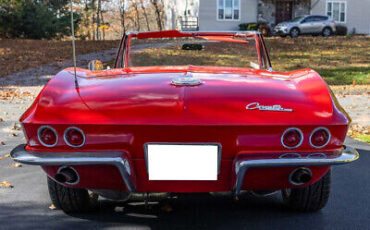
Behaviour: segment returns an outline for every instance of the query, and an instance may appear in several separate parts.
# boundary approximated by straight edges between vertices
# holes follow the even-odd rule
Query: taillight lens
[[[281,139],[282,145],[286,148],[291,149],[299,147],[302,144],[303,140],[303,135],[301,131],[297,128],[288,128],[283,134]]]
[[[43,126],[39,128],[38,133],[38,137],[41,144],[47,147],[52,147],[56,145],[58,140],[58,137],[56,131],[52,128],[48,126]]]
[[[80,147],[84,145],[85,141],[85,136],[82,130],[79,129],[75,127],[70,127],[72,128],[69,128],[65,131],[64,138],[67,144],[73,147]]]
[[[315,129],[312,133],[310,137],[310,143],[313,147],[317,148],[321,148],[327,145],[330,139],[330,133],[328,129],[320,127],[320,128]]]

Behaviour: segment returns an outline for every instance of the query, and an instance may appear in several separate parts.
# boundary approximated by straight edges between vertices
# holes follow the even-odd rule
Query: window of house
[[[346,20],[346,2],[340,1],[327,1],[327,15],[337,22],[345,22]]]
[[[221,20],[239,20],[240,18],[240,0],[217,0],[218,12],[218,19]]]

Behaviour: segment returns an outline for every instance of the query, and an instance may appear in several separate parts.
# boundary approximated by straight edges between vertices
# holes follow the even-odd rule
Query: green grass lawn
[[[270,56],[272,63],[274,69],[280,71],[288,71],[303,68],[311,68],[315,70],[331,85],[338,85],[353,84],[354,80],[358,84],[370,84],[370,36],[362,36],[342,37],[338,36],[329,38],[315,37],[300,37],[296,39],[284,38],[266,38],[266,44],[270,52]]]

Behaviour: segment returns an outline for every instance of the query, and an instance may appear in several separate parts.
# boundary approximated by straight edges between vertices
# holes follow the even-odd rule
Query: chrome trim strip
[[[278,159],[280,158],[274,159],[269,159],[247,160],[243,160],[235,162],[236,176],[236,181],[234,187],[234,194],[237,196],[240,192],[243,182],[246,171],[250,168],[278,167],[288,167],[307,166],[305,167],[312,166],[323,166],[338,165],[343,164],[350,163],[359,159],[359,153],[354,149],[350,147],[344,146],[344,148],[341,152],[341,155],[335,158],[308,158]]]
[[[329,143],[331,138],[331,134],[329,130],[327,128],[323,127],[317,127],[319,128],[315,128],[311,133],[309,138],[309,142],[311,146],[317,149],[320,149],[324,147]],[[327,132],[329,137],[328,138],[327,142],[323,145],[321,146],[317,146],[313,145],[311,140],[313,135],[316,131],[320,130],[321,129],[322,129]]]
[[[295,149],[299,147],[300,147],[303,142],[304,138],[303,132],[298,128],[294,127],[293,127],[286,129],[283,133],[281,137],[281,143],[285,148],[290,149]],[[301,137],[301,139],[299,143],[297,143],[299,144],[293,147],[289,147],[285,145],[283,139],[284,139],[284,135],[289,131],[292,131],[290,130],[294,130],[298,131]]]
[[[58,134],[56,130],[50,126],[46,125],[44,125],[40,127],[39,128],[37,132],[38,139],[41,144],[46,147],[53,147],[57,145],[59,139]],[[45,144],[40,137],[41,131],[46,128],[47,128],[51,130],[52,130],[56,137],[56,142],[52,145]]]
[[[83,152],[35,152],[27,151],[25,148],[26,145],[22,144],[23,145],[19,145],[11,151],[10,155],[13,160],[24,164],[46,166],[61,166],[84,165],[111,165],[117,167],[119,170],[123,180],[126,186],[130,192],[135,192],[135,188],[134,184],[129,175],[125,167],[125,161],[127,157],[124,152],[116,151],[105,151]]]
[[[298,153],[286,153],[279,156],[280,159],[285,159],[289,158],[287,159],[301,158],[301,155]]]
[[[313,159],[317,158],[315,159],[319,158],[323,158],[323,159],[327,158],[327,155],[323,153],[312,153],[308,155],[307,158],[315,158]]]
[[[69,127],[64,131],[63,138],[64,140],[67,145],[74,148],[78,148],[82,147],[85,143],[86,139],[84,132],[79,128],[75,127]],[[83,137],[83,142],[82,144],[77,146],[73,145],[67,140],[66,136],[68,131],[72,129],[74,129],[80,132],[81,132],[81,133]]]

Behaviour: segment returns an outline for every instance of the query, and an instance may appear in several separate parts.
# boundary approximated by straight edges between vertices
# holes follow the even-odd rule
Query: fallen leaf
[[[0,118],[0,122],[3,122],[4,121],[3,118]]]
[[[11,156],[8,154],[7,155],[0,157],[0,161],[1,159],[5,159]]]
[[[2,145],[6,145],[5,142],[1,141],[0,144]]]
[[[4,181],[0,183],[0,187],[8,188],[12,188],[15,186],[12,186],[8,181]]]
[[[16,168],[21,167],[23,166],[19,163],[13,163],[12,166]]]
[[[53,204],[49,206],[50,211],[51,210],[55,210],[56,208]]]
[[[10,136],[17,137],[19,135],[15,133],[11,133]]]
[[[14,123],[12,127],[9,129],[14,130],[20,130],[21,128],[21,126],[19,124],[15,123]]]

